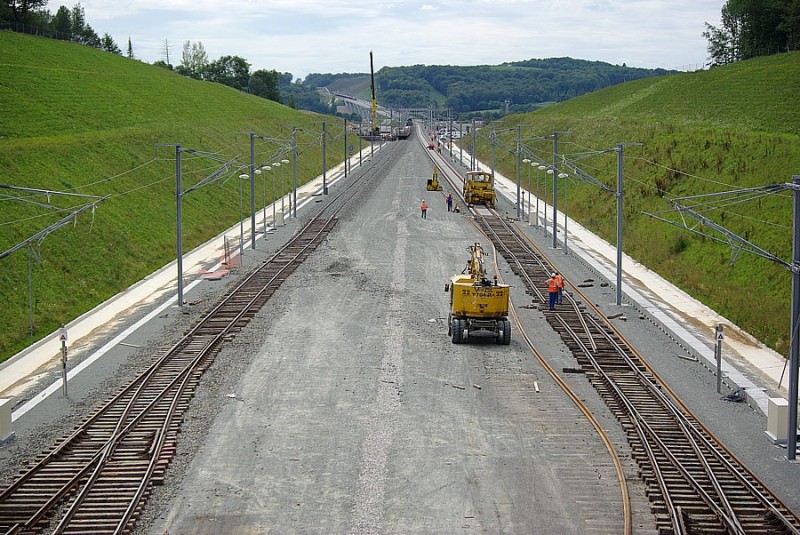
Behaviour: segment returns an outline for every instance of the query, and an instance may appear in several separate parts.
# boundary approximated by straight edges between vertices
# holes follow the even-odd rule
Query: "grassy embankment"
[[[793,175],[800,175],[800,52],[752,60],[708,71],[645,79],[612,87],[528,114],[508,117],[495,127],[506,148],[515,146],[517,124],[522,124],[522,142],[546,161],[552,161],[552,141],[532,139],[556,131],[570,131],[559,138],[559,153],[571,159],[589,150],[607,150],[623,142],[643,142],[643,147],[627,146],[624,153],[625,197],[623,250],[785,355],[789,350],[791,275],[787,269],[743,251],[731,266],[731,248],[642,214],[663,212],[670,208],[663,196],[674,198],[791,182]],[[736,204],[718,205],[715,210],[701,209],[702,214],[786,261],[792,258],[792,196],[787,192]],[[570,178],[567,203],[569,215],[613,244],[616,240],[616,198],[594,186]],[[612,188],[616,188],[616,156],[612,153],[583,158],[576,164]],[[498,169],[508,176],[515,176],[515,156],[511,152],[498,150]],[[482,158],[488,158],[488,146],[484,140],[479,148]],[[522,169],[522,181],[527,181],[527,169]],[[532,180],[543,175],[535,169]]]
[[[324,117],[299,111],[219,85],[192,80],[156,67],[86,47],[2,31],[0,35],[0,103],[0,184],[109,197],[93,213],[85,212],[75,222],[52,233],[34,250],[41,253],[41,264],[32,262],[34,339],[40,338],[175,258],[175,148],[156,145],[178,143],[187,148],[213,153],[225,160],[237,159],[235,166],[221,180],[186,195],[183,200],[183,244],[186,252],[238,221],[240,205],[238,166],[249,164],[249,131],[281,141],[256,141],[256,163],[264,163],[291,138],[292,128],[298,126],[298,182],[302,183],[319,174],[321,167],[319,135]],[[30,343],[28,304],[28,256],[25,248],[0,261],[0,362]],[[62,218],[86,199],[18,193],[3,189],[0,253]],[[183,189],[211,174],[221,165],[212,159],[183,154]],[[330,166],[340,161],[344,150],[341,122],[328,116],[329,141],[327,155]],[[257,178],[255,208],[265,205],[264,176]],[[291,165],[276,174],[284,180],[283,190],[287,192],[291,179]],[[249,216],[249,189],[244,187],[244,213]],[[267,188],[266,201],[271,203],[272,183]],[[10,199],[16,196],[25,197],[29,203]],[[32,202],[62,209],[44,208]]]

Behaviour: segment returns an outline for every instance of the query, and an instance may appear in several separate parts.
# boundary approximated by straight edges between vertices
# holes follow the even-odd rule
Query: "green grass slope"
[[[571,132],[559,136],[559,152],[610,187],[616,188],[616,159],[613,153],[591,155],[592,151],[609,149],[620,143],[644,143],[624,148],[625,201],[623,250],[785,355],[788,350],[789,337],[791,272],[782,266],[702,237],[643,214],[648,211],[677,222],[665,198],[716,193],[788,182],[800,172],[800,52],[751,60],[707,71],[644,79],[615,86],[525,115],[509,117],[495,127],[504,146],[513,150],[497,151],[500,171],[515,177],[514,147],[517,124],[522,124],[522,142],[546,161],[552,161],[552,141],[534,139],[556,131]],[[703,215],[788,262],[792,259],[792,195],[786,192],[776,195],[763,195],[747,200],[738,195],[735,202],[722,202],[720,198],[692,202]],[[615,198],[594,186],[569,178],[567,205],[569,215],[614,244],[616,224]],[[533,169],[530,180],[543,180],[541,171]],[[484,140],[479,152],[488,158],[489,146]],[[522,169],[522,181],[528,180],[528,169]]]
[[[89,309],[175,258],[175,148],[159,144],[175,144],[213,154],[215,159],[184,153],[182,178],[184,190],[214,172],[223,160],[235,162],[222,179],[183,196],[183,244],[186,252],[239,220],[240,201],[238,167],[249,163],[249,131],[279,141],[256,141],[256,163],[266,163],[291,138],[292,128],[298,127],[298,181],[302,183],[321,172],[319,134],[324,117],[301,112],[218,85],[189,79],[159,68],[78,45],[0,31],[0,103],[0,184],[110,198],[32,247],[33,336],[29,327],[28,277],[28,248],[24,248],[0,260],[0,361]],[[86,197],[45,195],[0,189],[0,254],[62,218],[87,201]],[[329,143],[327,153],[330,165],[340,160],[344,150],[340,122],[328,117]],[[255,207],[271,202],[272,182],[264,195],[264,177],[257,178]],[[292,175],[288,169],[281,174],[286,192]],[[244,213],[249,215],[249,194],[245,186]]]

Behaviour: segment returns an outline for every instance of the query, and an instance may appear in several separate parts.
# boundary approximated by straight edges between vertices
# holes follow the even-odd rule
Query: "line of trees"
[[[702,34],[707,40],[711,66],[717,66],[755,57],[800,49],[800,0],[727,0],[721,10],[721,26],[717,27],[705,22],[706,30]]]
[[[331,114],[335,114],[333,103],[321,101],[316,88],[304,83],[299,79],[295,81],[291,73],[281,73],[275,70],[262,69],[250,72],[251,65],[246,59],[239,56],[223,56],[216,60],[209,60],[202,42],[185,41],[183,45],[180,64],[174,66],[158,60],[154,64],[191,78],[218,83],[267,99],[282,103],[291,107]]]
[[[107,32],[100,37],[86,20],[84,9],[79,2],[71,9],[61,5],[54,15],[49,10],[43,9],[47,4],[47,0],[3,0],[0,4],[0,21],[15,30],[27,33],[33,33],[56,39],[70,41],[100,49],[112,53],[122,55],[121,49]],[[133,57],[133,50],[129,39],[128,44],[128,57]]]

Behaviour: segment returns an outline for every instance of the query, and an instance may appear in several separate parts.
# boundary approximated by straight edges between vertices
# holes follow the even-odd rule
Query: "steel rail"
[[[760,518],[774,520],[774,525],[764,527],[763,533],[798,533],[798,521],[778,499],[766,494],[766,486],[744,468],[726,448],[720,446],[713,437],[679,401],[664,402],[668,397],[654,381],[664,384],[655,374],[637,381],[639,385],[634,391],[639,398],[644,391],[651,392],[652,403],[659,403],[658,418],[667,417],[676,423],[674,429],[686,437],[687,446],[697,460],[692,463],[701,469],[687,468],[683,452],[679,458],[675,443],[664,441],[654,426],[645,419],[650,417],[637,408],[640,401],[634,402],[625,395],[615,376],[624,379],[631,376],[621,372],[618,364],[611,364],[615,368],[606,374],[604,366],[596,362],[596,356],[603,354],[604,362],[612,358],[604,352],[611,351],[621,354],[626,366],[640,376],[643,368],[651,372],[645,361],[636,352],[623,350],[628,343],[620,335],[617,342],[614,337],[618,332],[577,288],[572,286],[577,299],[582,298],[598,316],[604,319],[603,323],[573,306],[545,315],[555,325],[560,325],[562,336],[572,340],[577,347],[574,351],[583,354],[590,364],[594,361],[599,369],[595,374],[606,386],[621,407],[630,406],[625,411],[625,419],[635,431],[662,497],[667,503],[670,528],[674,533],[690,533],[697,529],[709,528],[708,519],[701,514],[697,516],[685,510],[686,496],[677,501],[670,490],[674,482],[659,473],[662,455],[694,490],[697,497],[717,520],[717,528],[731,534],[744,533],[758,523]],[[727,496],[732,484],[730,477],[737,481],[738,488],[746,488],[749,499],[734,506]],[[536,246],[513,232],[515,242],[546,258]],[[588,338],[578,334],[566,321],[566,316],[581,324],[581,331],[587,334]],[[517,255],[512,246],[500,245],[500,249],[509,251],[509,264],[515,265]],[[482,227],[498,225],[505,230],[510,225],[483,217]],[[590,349],[586,342],[596,339],[611,348],[600,351],[595,345]],[[723,466],[726,479],[724,483],[719,479],[717,464]],[[505,242],[509,237],[499,232],[492,232],[496,239]],[[545,273],[521,279],[531,281],[546,277]],[[697,477],[702,477],[712,489],[710,493]],[[534,269],[533,265],[520,262],[519,267]],[[687,412],[687,420],[675,415]]]
[[[622,505],[623,535],[632,535],[633,529],[632,509],[629,489],[622,464],[618,454],[610,437],[601,424],[582,400],[556,372],[529,338],[520,320],[515,306],[510,300],[509,309],[517,331],[517,336],[522,338],[524,344],[550,376],[581,412],[589,423],[592,426],[608,452],[614,466],[620,490]],[[496,248],[492,245],[495,267],[497,264]],[[499,282],[504,282],[496,266]],[[476,226],[477,231],[482,232],[480,228]],[[488,235],[484,234],[488,239]]]
[[[83,488],[74,499],[64,518],[56,528],[56,533],[61,533],[74,515],[77,508],[91,490],[93,483],[101,476],[101,470],[110,459],[114,449],[133,429],[138,423],[157,407],[160,400],[172,392],[172,387],[183,377],[182,386],[172,398],[172,407],[181,400],[180,391],[185,388],[186,382],[196,370],[202,359],[226,336],[237,326],[242,318],[266,290],[277,280],[280,275],[289,270],[294,262],[307,251],[313,240],[291,254],[291,258],[274,274],[258,293],[252,296],[244,305],[236,315],[228,320],[225,326],[217,329],[217,334],[210,339],[198,333],[206,329],[211,317],[218,315],[224,307],[234,301],[242,289],[247,287],[261,271],[253,273],[215,307],[204,321],[199,322],[188,334],[159,360],[159,366],[150,368],[135,382],[136,386],[133,394],[127,402],[116,424],[116,429],[82,470],[70,479],[56,495],[40,508],[30,520],[13,531],[32,529],[48,512],[59,501],[75,487],[80,480],[84,478],[91,467],[95,467],[91,475],[83,484]],[[136,402],[146,393],[145,386],[153,380],[159,378],[156,374],[163,364],[172,360],[170,357],[177,354],[199,337],[206,338],[202,348],[193,351],[196,355],[170,383],[162,387],[159,393],[121,430],[121,425],[130,418]],[[283,253],[307,235],[300,233],[282,249]],[[315,231],[315,238],[330,228],[327,224]],[[75,439],[62,444],[61,451],[69,447],[74,447]],[[115,398],[116,402],[123,400],[129,392],[126,391]],[[162,431],[171,425],[171,421],[165,420],[162,425]],[[112,401],[106,404],[106,408],[112,408],[119,404]],[[75,433],[72,437],[78,437],[86,432],[85,427],[82,431]],[[97,422],[101,415],[97,413],[92,419],[92,423]],[[128,508],[127,517],[136,504],[132,503]],[[150,465],[158,460],[158,456],[152,456]],[[52,452],[47,458],[52,460],[56,452]],[[165,433],[159,434],[163,442]],[[170,410],[169,414],[174,414],[174,410]],[[306,227],[311,228],[311,223]]]
[[[609,435],[587,406],[581,399],[557,373],[533,344],[521,324],[516,308],[510,300],[509,308],[519,336],[537,360],[581,412],[600,438],[609,454],[615,469],[619,485],[622,504],[623,535],[631,535],[633,531],[632,509],[629,489],[620,458]],[[525,281],[527,289],[539,299],[540,303],[546,302],[545,297],[524,266],[524,262],[518,258],[492,228],[475,223],[483,218],[475,207],[469,207],[465,202],[458,184],[451,175],[457,171],[450,166],[451,173],[443,172],[442,175],[473,216],[471,222],[478,232],[484,235],[492,246],[494,263],[497,267],[497,243],[506,253],[506,262],[518,268],[513,271]],[[538,265],[548,273],[552,273],[552,267],[548,267],[541,254],[532,254],[531,256]],[[567,295],[577,313],[579,305]],[[502,220],[494,209],[489,210],[498,220]],[[494,241],[487,232],[492,232],[495,236]],[[498,279],[502,282],[502,278],[497,268]]]
[[[135,491],[113,533],[127,532],[138,515],[138,507],[143,501],[153,475],[163,462],[165,440],[172,440],[191,394],[213,353],[232,332],[240,330],[271,295],[274,290],[321,241],[336,223],[335,217],[363,188],[363,184],[378,174],[386,164],[386,159],[381,159],[344,187],[288,242],[258,269],[249,274],[183,336],[142,373],[84,421],[84,426],[78,428],[43,456],[42,462],[28,470],[0,494],[0,522],[5,513],[2,506],[29,482],[34,481],[37,473],[69,449],[74,449],[78,440],[90,434],[96,448],[83,465],[56,491],[44,499],[45,503],[26,521],[8,526],[7,533],[36,532],[42,528],[42,522],[52,508],[58,505],[82,482],[84,487],[73,496],[65,515],[54,529],[56,533],[73,531],[69,524],[80,514],[82,504],[91,496],[92,483],[102,480],[103,468],[112,463],[125,438],[138,432],[135,426],[158,409],[161,420],[156,430],[151,426],[142,432],[149,442],[147,446],[148,463]],[[184,352],[190,352],[191,362],[182,364],[180,371],[172,370],[171,380],[164,382],[157,370],[172,364],[174,358]],[[100,424],[112,411],[117,419],[113,425],[100,430],[101,441],[85,427]],[[161,381],[159,393],[147,392],[144,384],[154,381]],[[220,326],[214,317],[223,316],[224,325]],[[161,400],[169,400],[165,409]],[[258,289],[251,291],[253,284]]]
[[[742,472],[739,466],[733,463],[728,458],[733,456],[726,450],[722,450],[708,438],[708,431],[701,432],[696,418],[676,404],[673,396],[666,394],[663,389],[656,388],[653,382],[644,377],[639,367],[629,354],[629,350],[619,343],[602,328],[595,317],[588,318],[598,327],[598,331],[617,351],[630,365],[640,379],[641,385],[649,390],[669,412],[684,432],[690,445],[697,453],[706,470],[709,481],[713,484],[725,511],[730,519],[731,527],[735,533],[744,532],[728,499],[721,487],[719,480],[708,462],[707,455],[700,455],[698,442],[726,469],[728,474],[732,475],[739,481],[741,485],[747,487],[750,494],[758,499],[764,507],[770,510],[786,524],[791,526],[791,522]],[[796,527],[792,533],[800,533]]]
[[[117,423],[117,428],[83,469],[74,475],[54,497],[46,503],[34,516],[18,529],[31,529],[57,501],[61,499],[74,488],[79,480],[86,476],[88,469],[102,461],[104,455],[107,456],[110,448],[130,432],[133,426],[146,416],[169,391],[167,387],[139,412],[123,430],[119,429],[129,416],[135,403],[144,392],[144,388],[167,361],[197,338],[200,331],[207,327],[208,322],[236,297],[239,291],[250,283],[260,273],[256,271],[251,274],[235,289],[211,310],[204,320],[195,325],[187,334],[126,388],[113,398],[84,425],[83,429],[78,429],[66,440],[49,453],[42,464],[47,464],[63,451],[74,446],[75,441],[84,433],[89,424],[94,424],[110,410],[131,394]],[[206,343],[194,360],[183,369],[180,376],[185,376],[193,372],[198,363],[223,337],[227,335],[264,291],[292,264],[290,260],[269,280],[260,293],[251,298],[239,314],[231,321],[215,336]],[[35,474],[38,467],[33,467],[25,475],[4,491],[0,499],[1,503]],[[301,232],[272,257],[273,262],[279,255],[284,253],[302,236]],[[308,247],[308,245],[294,255],[294,259],[298,258]],[[169,388],[180,377],[175,377]]]
[[[652,448],[651,441],[655,442],[661,452],[692,486],[709,508],[716,512],[717,516],[729,527],[729,532],[738,535],[743,535],[744,532],[723,492],[718,480],[714,475],[704,454],[702,454],[694,441],[689,439],[690,446],[695,452],[696,457],[706,470],[706,474],[718,493],[718,497],[725,507],[720,508],[691,472],[672,452],[670,446],[663,441],[659,434],[648,422],[648,416],[642,413],[626,393],[608,374],[594,356],[594,352],[590,351],[582,344],[574,331],[560,315],[556,318],[566,330],[570,332],[597,373],[610,389],[614,391],[617,399],[625,408],[642,444],[647,445],[647,453],[658,480],[663,494],[666,498],[666,503],[674,522],[677,517],[677,512],[670,495],[663,469]],[[637,366],[631,366],[639,380],[640,386],[658,398],[657,390],[653,386],[651,381],[643,380]],[[684,423],[679,414],[671,414],[679,425]],[[685,426],[681,425],[688,439],[690,438]]]
[[[542,304],[547,302],[538,285],[534,284],[525,266],[518,259],[516,254],[512,252],[506,239],[502,238],[495,227],[489,224],[487,218],[480,218],[484,225],[502,246],[502,247],[513,260],[524,280],[529,284],[528,289],[534,292],[539,298]],[[528,254],[535,258],[537,263],[547,276],[556,271],[552,264],[545,262],[544,257],[534,253],[513,229],[509,223],[493,209],[489,211],[493,214],[492,222],[499,223],[516,245],[520,247]],[[597,351],[597,347],[588,325],[584,314],[580,311],[579,303],[568,293],[564,291],[564,295],[580,323],[588,341],[592,347],[593,351]]]
[[[789,518],[783,511],[789,511],[777,498],[765,495],[759,488],[767,487],[752,474],[744,475],[739,467],[745,466],[725,447],[708,439],[711,433],[700,424],[687,408],[652,370],[643,358],[634,351],[638,362],[631,362],[627,365],[638,373],[643,366],[673,398],[671,399],[649,381],[641,382],[666,399],[674,412],[672,417],[681,422],[676,427],[684,434],[718,499],[713,499],[695,478],[669,450],[669,445],[662,443],[658,449],[667,451],[666,456],[676,464],[676,468],[695,489],[700,498],[726,527],[726,533],[741,533],[744,529],[709,460],[703,456],[698,439],[707,452],[713,452],[714,461],[726,466],[727,473],[732,474],[747,489],[750,496],[760,502],[765,510],[764,517],[771,515],[784,526],[788,533],[798,534],[797,519]],[[505,258],[526,286],[529,292],[544,303],[544,295],[528,272],[528,266],[507,242],[505,238],[510,238],[522,248],[528,250],[525,255],[535,258],[539,267],[545,270],[544,278],[553,271],[544,254],[521,232],[514,232],[510,224],[498,215],[496,211],[491,210],[492,219],[486,217],[483,212],[473,208],[469,211],[475,220],[484,224],[475,225],[487,238],[494,239],[495,245],[503,250]],[[673,531],[680,534],[689,532],[683,506],[673,504],[668,484],[658,468],[658,456],[648,442],[647,437],[655,437],[660,441],[653,427],[642,425],[634,410],[629,422],[637,431],[641,445],[654,471],[661,494],[667,503]],[[597,342],[588,321],[596,321],[592,316],[581,311],[577,300],[569,293],[565,293],[575,318],[581,323],[581,329],[585,336],[580,336],[570,327],[563,330],[580,346],[584,347],[586,355],[593,359],[593,354],[598,352]],[[602,338],[613,340],[605,330],[609,329],[629,346],[616,328],[607,319],[602,327],[596,322],[597,332],[602,333]],[[440,173],[460,197],[460,189],[452,175],[458,172],[444,160],[451,173]],[[573,293],[581,298],[600,317],[605,317],[573,284]],[[549,316],[559,323],[570,312],[560,311]],[[497,229],[485,221],[498,222],[509,236],[501,236]],[[695,421],[685,420],[675,414],[687,415]],[[691,439],[692,432],[701,438]],[[584,340],[591,346],[591,351],[585,346]],[[615,384],[609,377],[608,385]]]

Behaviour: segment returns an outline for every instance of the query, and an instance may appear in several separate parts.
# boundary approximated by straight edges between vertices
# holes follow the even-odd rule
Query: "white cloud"
[[[574,0],[569,2],[525,0],[399,0],[370,3],[342,0],[230,0],[222,4],[209,0],[81,0],[88,21],[99,34],[109,33],[124,49],[130,34],[135,54],[148,63],[163,58],[166,41],[171,46],[170,61],[178,63],[183,41],[202,42],[211,60],[229,54],[243,57],[256,68],[275,69],[302,77],[311,72],[369,72],[369,51],[374,50],[375,67],[423,64],[477,65],[560,56],[627,64],[631,66],[674,68],[682,65],[703,63],[707,56],[705,40],[701,36],[706,21],[717,25],[723,0]],[[48,8],[54,12],[60,4],[52,1]]]

